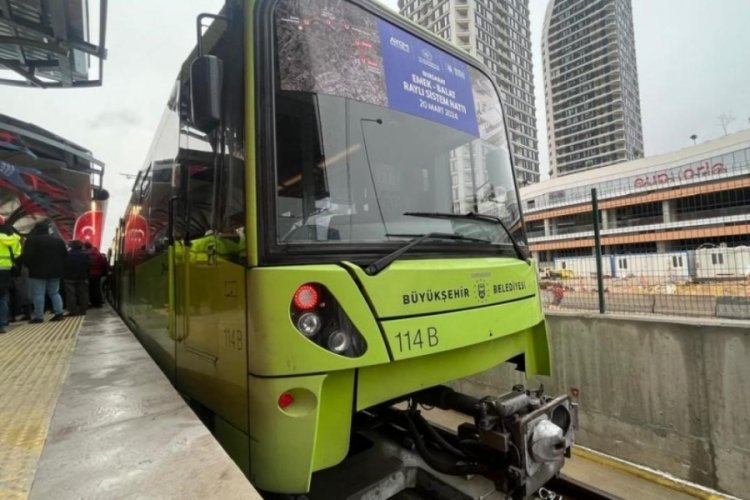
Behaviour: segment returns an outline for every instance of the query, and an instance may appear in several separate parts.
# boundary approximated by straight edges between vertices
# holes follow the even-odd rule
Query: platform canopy
[[[0,0],[0,84],[46,88],[68,88],[98,86],[102,85],[103,61],[106,57],[105,40],[106,32],[107,0]],[[88,7],[93,7],[93,15],[98,19],[93,25],[90,17],[92,13]]]

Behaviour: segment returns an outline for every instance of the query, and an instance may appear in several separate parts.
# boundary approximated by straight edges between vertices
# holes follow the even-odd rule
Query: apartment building
[[[550,0],[545,18],[542,40],[542,50],[550,167],[550,176],[555,177],[640,158],[644,155],[631,0]]]
[[[485,64],[493,74],[501,91],[510,141],[510,148],[513,156],[517,180],[521,186],[539,181],[539,163],[533,76],[528,0],[398,0],[401,14],[430,30],[455,45],[465,50]]]

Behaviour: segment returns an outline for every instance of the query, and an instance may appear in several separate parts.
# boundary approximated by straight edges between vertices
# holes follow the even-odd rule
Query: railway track
[[[563,474],[549,481],[545,487],[540,489],[537,496],[541,500],[565,500],[569,499],[582,500],[621,500],[621,497],[607,493],[597,488],[572,478]]]

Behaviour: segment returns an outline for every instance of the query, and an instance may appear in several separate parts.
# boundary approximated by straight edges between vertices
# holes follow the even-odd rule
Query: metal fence
[[[667,183],[616,193],[591,189],[585,192],[578,188],[575,199],[568,198],[565,203],[554,203],[554,193],[545,193],[547,204],[542,208],[537,197],[536,207],[525,199],[527,224],[530,246],[537,259],[544,304],[548,310],[582,310],[598,312],[657,314],[676,316],[713,317],[750,320],[750,149],[735,163],[732,175],[720,176],[708,183],[685,182],[684,178],[672,179],[672,186]]]

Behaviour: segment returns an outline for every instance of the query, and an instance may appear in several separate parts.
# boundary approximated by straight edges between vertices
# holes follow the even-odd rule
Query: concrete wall
[[[750,490],[750,322],[695,318],[685,319],[580,313],[548,313],[554,372],[552,377],[539,377],[548,393],[564,393],[575,387],[580,391],[580,427],[577,437],[578,443],[620,458],[661,470],[682,478],[744,498]],[[459,382],[458,389],[476,395],[499,394],[523,379],[509,364]]]

